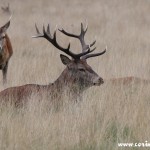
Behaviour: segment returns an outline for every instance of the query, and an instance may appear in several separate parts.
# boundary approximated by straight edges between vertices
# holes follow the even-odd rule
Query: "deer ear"
[[[7,32],[6,31],[10,25],[10,19],[5,25],[0,28],[0,32],[3,33]]]
[[[60,56],[61,60],[64,65],[68,65],[71,61],[67,56],[60,54]]]

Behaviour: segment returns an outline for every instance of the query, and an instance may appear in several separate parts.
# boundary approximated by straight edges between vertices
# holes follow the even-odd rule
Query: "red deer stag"
[[[6,33],[7,30],[10,25],[10,21],[11,17],[8,22],[3,26],[0,29],[0,69],[2,70],[3,76],[3,83],[4,85],[7,81],[7,74],[8,64],[9,60],[13,53],[12,45],[11,44],[10,40],[7,34]]]
[[[82,52],[77,54],[73,53],[70,49],[70,42],[67,48],[64,48],[59,45],[56,39],[56,29],[53,35],[50,32],[50,28],[49,24],[46,31],[44,25],[43,28],[43,33],[41,34],[38,29],[36,25],[35,25],[37,33],[38,34],[32,37],[35,38],[39,38],[41,37],[46,39],[53,45],[58,49],[63,52],[70,56],[73,59],[69,59],[67,56],[60,54],[60,58],[63,64],[66,65],[66,69],[65,69],[54,83],[49,83],[51,84],[45,85],[29,84],[17,87],[12,87],[0,92],[0,98],[7,101],[9,99],[15,100],[15,104],[20,104],[24,98],[24,100],[25,100],[33,94],[43,95],[43,93],[50,97],[61,99],[66,89],[70,90],[68,91],[72,96],[76,97],[81,94],[82,94],[83,91],[92,86],[99,86],[104,83],[103,79],[96,73],[93,70],[87,63],[86,60],[89,58],[99,56],[105,53],[106,49],[102,52],[93,54],[91,53],[97,48],[92,48],[96,41],[95,41],[89,45],[86,44],[84,38],[87,28],[87,26],[84,30],[83,25],[81,22],[81,33],[78,35],[72,34],[67,32],[63,29],[59,29],[59,31],[68,36],[76,38],[80,41],[82,48]]]

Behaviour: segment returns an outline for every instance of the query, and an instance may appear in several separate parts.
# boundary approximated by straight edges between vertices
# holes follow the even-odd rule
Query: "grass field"
[[[70,0],[39,0],[35,1],[27,0],[8,0],[10,1],[1,0],[0,6],[7,6],[8,1],[13,14],[10,27],[8,33],[12,41],[14,52],[9,64],[8,73],[8,82],[7,87],[16,86],[30,83],[43,84],[47,84],[56,80],[65,67],[61,62],[59,57],[60,52],[44,39],[32,39],[31,36],[35,34],[35,22],[42,30],[42,25],[50,23],[53,31],[56,27],[54,26],[63,27],[71,32],[77,33],[80,29],[80,22],[86,23],[87,20],[89,27],[86,37],[86,41],[90,43],[95,39],[97,40],[96,47],[96,51],[102,51],[107,44],[108,49],[107,53],[99,57],[89,59],[88,63],[100,76],[104,78],[105,84],[99,87],[94,87],[86,91],[83,96],[83,101],[76,104],[72,103],[67,100],[65,104],[60,110],[56,112],[51,108],[46,107],[44,100],[37,101],[38,97],[34,96],[33,97],[26,108],[17,109],[12,106],[5,107],[0,105],[0,150],[93,150],[128,150],[145,149],[142,147],[118,147],[119,142],[141,143],[150,142],[150,91],[150,83],[132,81],[134,82],[126,85],[122,84],[111,84],[110,79],[129,76],[133,76],[145,79],[150,79],[150,61],[149,57],[150,51],[150,1],[142,0],[96,0],[90,1]],[[75,52],[79,52],[80,48],[79,42],[66,37],[58,32],[58,41],[65,47],[70,42]],[[0,9],[0,27],[8,20],[9,15],[5,14]],[[4,89],[2,82],[2,76],[0,76],[0,90]],[[69,98],[65,95],[64,101]]]

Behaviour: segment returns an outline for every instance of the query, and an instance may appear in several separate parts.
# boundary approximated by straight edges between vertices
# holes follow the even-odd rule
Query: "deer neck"
[[[82,85],[77,84],[73,76],[68,73],[67,69],[65,69],[58,78],[53,84],[53,85],[55,88],[56,89],[60,92],[62,93],[68,91],[70,95],[71,94],[74,95],[78,95],[82,94],[82,92],[86,89],[81,86]]]

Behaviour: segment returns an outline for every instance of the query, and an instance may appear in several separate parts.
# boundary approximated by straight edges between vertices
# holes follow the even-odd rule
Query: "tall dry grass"
[[[80,22],[87,20],[89,25],[89,29],[85,39],[89,42],[96,38],[97,42],[97,50],[103,50],[107,44],[108,50],[107,54],[87,61],[99,75],[105,79],[129,76],[134,76],[149,79],[150,74],[150,70],[149,66],[150,62],[149,55],[150,43],[149,45],[150,33],[149,27],[150,23],[149,15],[150,9],[150,5],[149,1],[135,0],[119,0],[99,0],[73,1],[65,0],[61,1],[57,0],[44,0],[32,1],[28,0],[24,1],[19,0],[7,1],[1,0],[1,5],[7,5],[8,1],[13,12],[11,24],[8,33],[11,38],[14,50],[14,54],[10,61],[8,72],[8,83],[7,87],[21,85],[29,83],[47,84],[54,81],[57,78],[64,68],[59,58],[60,52],[44,39],[32,39],[31,37],[35,32],[34,26],[35,21],[41,29],[43,24],[51,23],[54,31],[56,23],[59,27],[63,27],[75,33],[79,31]],[[149,100],[150,96],[149,91],[150,85],[142,83],[134,83],[127,85],[115,85],[107,82],[100,87],[94,87],[85,92],[83,97],[83,101],[76,104],[69,102],[68,97],[64,96],[64,104],[58,112],[48,107],[43,98],[39,103],[37,95],[32,97],[27,107],[19,109],[17,109],[10,105],[6,107],[2,105],[0,107],[0,150],[23,150],[30,149],[34,150],[63,149],[67,150],[78,149],[114,150],[121,149],[117,144],[119,142],[144,142],[149,139],[150,132],[149,128],[150,104]],[[80,47],[79,43],[58,33],[58,39],[61,44],[66,46],[70,40],[73,48],[76,52]],[[0,24],[2,25],[8,20],[9,16],[0,11]],[[3,90],[4,88],[1,83],[0,89]],[[135,148],[125,148],[128,149],[137,149]]]

